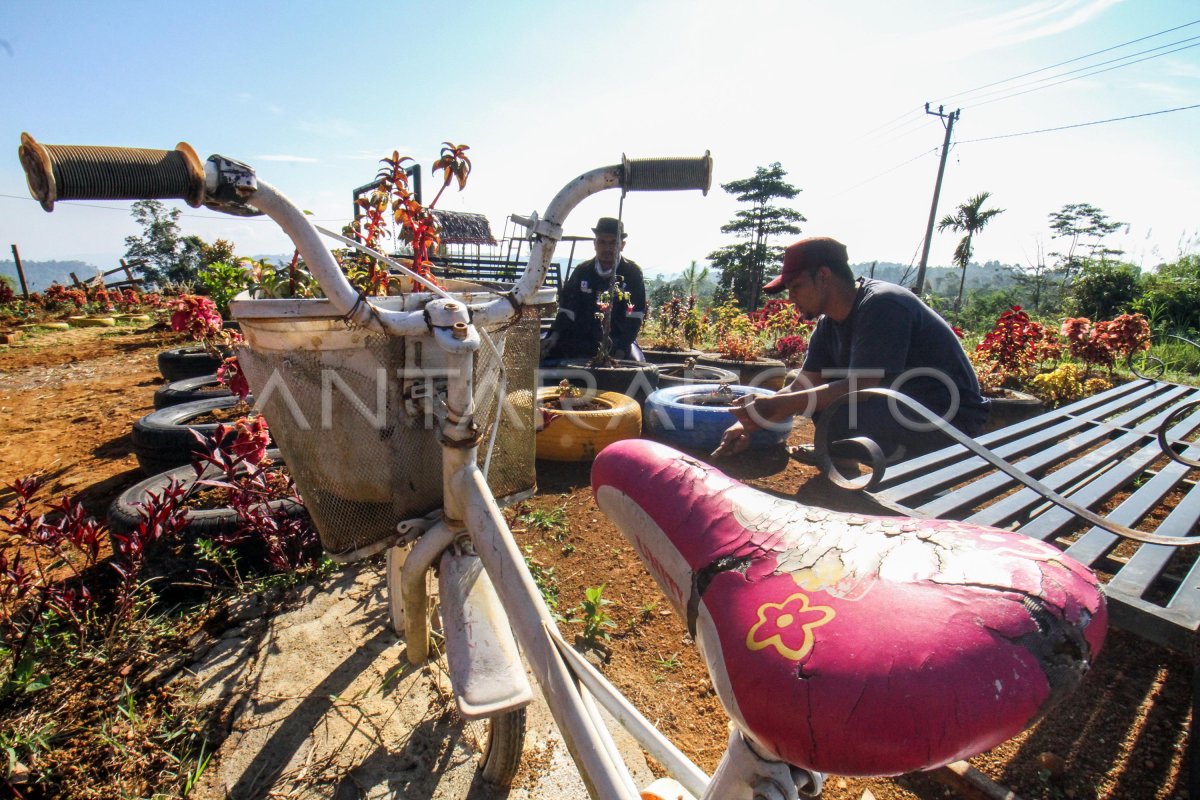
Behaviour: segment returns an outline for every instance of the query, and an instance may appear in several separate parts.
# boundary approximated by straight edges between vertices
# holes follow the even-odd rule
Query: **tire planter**
[[[68,318],[69,325],[75,327],[111,327],[115,326],[116,322],[114,318],[110,316],[72,316]]]
[[[662,365],[669,364],[680,364],[691,358],[700,358],[703,354],[700,350],[684,349],[675,350],[667,349],[642,349],[646,362]]]
[[[753,361],[742,361],[722,358],[717,354],[702,354],[696,361],[701,365],[718,367],[734,372],[738,377],[738,383],[744,386],[759,387],[775,391],[783,388],[785,376],[788,368],[784,362],[774,359],[763,358]]]
[[[234,533],[238,525],[238,516],[231,507],[187,510],[185,514],[186,522],[174,547],[168,542],[157,542],[147,554],[149,576],[175,577],[183,570],[195,570],[195,557],[186,553],[195,541]],[[121,493],[109,506],[108,523],[110,534],[126,534],[136,529],[140,521],[136,505],[145,499],[147,491],[160,494],[172,479],[178,480],[187,489],[197,481],[195,472],[190,465],[168,470],[145,479]],[[231,547],[243,567],[247,567],[254,572],[267,564],[268,550],[260,538],[251,536]],[[303,504],[287,499],[271,501],[270,507],[290,519],[304,517],[307,513]],[[276,449],[269,449],[266,456],[277,462],[281,461],[281,453]],[[179,553],[179,544],[183,544],[184,554]]]
[[[193,402],[201,400],[232,396],[232,392],[222,384],[215,374],[201,376],[175,381],[157,389],[154,394],[154,409],[160,409],[184,403]]]
[[[573,462],[590,461],[605,447],[617,441],[641,436],[642,409],[632,397],[616,392],[601,392],[580,398],[580,402],[594,401],[607,407],[595,410],[547,410],[541,413],[542,421],[535,437],[536,457],[541,460]],[[539,388],[537,397],[540,409],[542,401],[557,397],[557,388]]]
[[[717,383],[668,387],[657,390],[647,399],[644,410],[645,429],[647,436],[683,450],[710,453],[718,446],[726,429],[736,421],[728,405],[697,404],[697,401],[712,400],[720,387]],[[790,426],[778,431],[762,429],[751,434],[750,448],[763,448],[780,444],[788,438]],[[758,387],[735,385],[728,387],[736,398],[751,393],[768,396],[775,393]]]
[[[989,396],[989,415],[984,430],[988,432],[1028,419],[1039,414],[1044,411],[1044,404],[1042,400],[1030,394],[1013,390],[1005,390],[1005,394],[1001,396]]]
[[[191,346],[170,349],[160,352],[157,357],[157,365],[162,376],[169,381],[176,381],[215,373],[222,362],[207,352],[203,347]]]
[[[539,386],[556,387],[564,378],[577,387],[600,392],[614,392],[632,397],[640,403],[644,402],[646,397],[658,387],[658,367],[653,363],[617,360],[616,365],[605,367],[590,366],[587,359],[567,359],[539,372]]]
[[[690,367],[681,363],[659,363],[659,388],[684,385],[732,383],[737,383],[737,375],[731,371],[715,367],[696,364]]]
[[[177,467],[190,465],[193,452],[200,446],[192,431],[206,437],[214,434],[219,423],[208,423],[188,424],[194,419],[214,410],[230,408],[241,402],[236,396],[229,396],[196,401],[167,407],[150,413],[135,422],[132,431],[132,448],[144,473],[149,476]]]
[[[140,520],[136,505],[145,499],[148,491],[159,495],[173,478],[189,489],[196,481],[196,472],[190,465],[171,469],[151,476],[122,492],[111,504],[108,513],[109,528],[112,532],[124,534],[136,529]],[[227,507],[210,509],[191,509],[186,512],[187,525],[184,532],[195,538],[209,538],[215,535],[232,532],[237,526],[237,516],[233,509]],[[305,514],[303,505],[287,499],[271,501],[270,506],[274,509],[281,509],[289,518]],[[281,456],[279,449],[269,449],[266,454],[272,461],[280,462]]]

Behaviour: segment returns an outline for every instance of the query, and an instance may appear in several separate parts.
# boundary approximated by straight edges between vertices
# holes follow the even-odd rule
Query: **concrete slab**
[[[587,798],[587,794],[540,694],[530,708],[523,765],[511,790],[501,793],[476,779],[477,750],[455,713],[442,663],[415,668],[407,666],[403,643],[388,627],[383,571],[369,564],[350,566],[318,588],[310,586],[303,606],[273,617],[257,617],[251,604],[234,613],[242,619],[192,669],[187,679],[194,687],[199,705],[215,715],[228,734],[191,797],[203,800],[274,798],[429,798],[433,800],[471,798]],[[621,731],[616,737],[640,787],[654,780],[639,748]]]

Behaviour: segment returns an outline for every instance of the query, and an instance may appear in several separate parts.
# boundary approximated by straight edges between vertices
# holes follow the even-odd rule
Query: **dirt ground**
[[[98,517],[121,490],[141,477],[129,441],[132,422],[152,409],[153,390],[162,383],[155,362],[156,353],[176,344],[167,334],[121,329],[76,329],[27,336],[12,346],[0,346],[0,488],[24,475],[43,473],[52,494],[69,494]],[[726,739],[726,720],[687,633],[645,574],[635,554],[592,503],[586,465],[553,464],[539,470],[540,494],[512,514],[517,540],[559,588],[559,611],[565,615],[584,598],[584,589],[603,583],[614,623],[606,674],[662,731],[709,772],[716,766]],[[1189,721],[1192,673],[1188,660],[1114,629],[1103,654],[1077,694],[1029,732],[972,760],[974,767],[1023,798],[1087,800],[1162,800],[1188,797],[1184,759]],[[769,458],[743,458],[721,465],[727,472],[758,488],[817,506],[866,511],[862,500],[833,487],[811,469],[789,460],[781,452]],[[830,775],[824,796],[830,800],[861,800],[868,792],[877,800],[928,800],[961,795],[929,774],[890,779],[846,779]],[[530,510],[550,513],[564,509],[565,524],[540,528]],[[793,440],[804,441],[812,429],[798,428]],[[0,506],[11,498],[11,491],[0,489]]]

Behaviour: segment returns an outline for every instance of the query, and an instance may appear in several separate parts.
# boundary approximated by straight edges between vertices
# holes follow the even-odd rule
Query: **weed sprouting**
[[[607,628],[615,628],[616,624],[603,608],[613,602],[603,597],[604,585],[585,588],[585,599],[569,613],[573,615],[567,622],[580,623],[584,626],[580,637],[590,646],[595,646],[602,640],[606,640],[610,637]]]

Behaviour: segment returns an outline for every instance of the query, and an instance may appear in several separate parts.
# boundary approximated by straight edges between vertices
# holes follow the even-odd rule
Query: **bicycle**
[[[533,242],[528,268],[509,291],[446,290],[413,274],[426,290],[395,298],[366,298],[352,289],[304,213],[242,163],[216,155],[203,164],[186,143],[172,151],[44,145],[23,134],[21,156],[33,195],[50,211],[57,199],[177,199],[235,214],[266,213],[288,233],[328,297],[318,301],[236,299],[231,307],[246,336],[247,373],[331,556],[347,561],[387,550],[391,621],[405,633],[409,661],[420,664],[429,655],[429,579],[436,570],[449,673],[461,713],[490,725],[481,769],[499,784],[511,779],[520,757],[524,707],[532,696],[521,659],[527,662],[593,798],[681,797],[786,800],[819,796],[824,774],[877,775],[928,769],[976,754],[1018,733],[1074,688],[1102,646],[1107,617],[1096,577],[1053,547],[1009,532],[946,521],[840,514],[760,494],[690,456],[644,440],[621,441],[599,453],[592,470],[596,502],[630,541],[702,652],[717,695],[732,720],[727,751],[711,779],[682,754],[562,639],[495,499],[531,492],[536,317],[530,314],[566,217],[583,198],[602,190],[708,190],[711,158],[626,160],[585,173],[566,185],[528,226]],[[604,707],[673,778],[639,793],[598,711]],[[368,419],[366,428],[304,428],[305,410]],[[372,414],[355,389],[370,389],[372,374],[383,413]],[[275,408],[263,399],[275,385]],[[340,404],[332,388],[346,383]]]

